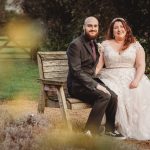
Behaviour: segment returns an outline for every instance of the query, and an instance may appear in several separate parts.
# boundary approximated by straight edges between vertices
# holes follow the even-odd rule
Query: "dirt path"
[[[37,114],[37,102],[25,100],[19,100],[15,101],[9,101],[0,105],[0,108],[7,109],[8,109],[11,114],[15,117],[18,118],[24,115],[33,114]],[[77,124],[77,126],[82,124],[83,127],[85,123],[90,111],[90,109],[84,109],[82,110],[69,110],[69,114],[71,118],[71,122],[76,126]],[[51,108],[45,107],[45,110],[43,115],[46,116],[47,119],[51,121],[55,124],[59,124],[62,120],[62,118],[61,113],[59,108]]]

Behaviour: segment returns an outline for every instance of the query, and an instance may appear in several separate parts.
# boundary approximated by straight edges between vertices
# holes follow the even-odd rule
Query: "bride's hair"
[[[122,18],[114,18],[110,24],[107,32],[106,37],[107,40],[114,39],[113,30],[113,29],[115,22],[119,21],[120,22],[124,25],[123,26],[125,29],[127,33],[126,32],[125,40],[122,50],[124,50],[129,47],[130,44],[135,42],[136,40],[136,39],[133,35],[132,31],[126,20]]]

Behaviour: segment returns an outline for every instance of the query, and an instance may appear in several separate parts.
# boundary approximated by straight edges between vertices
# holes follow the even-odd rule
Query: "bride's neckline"
[[[124,50],[119,50],[118,48],[118,51],[115,47],[111,46],[113,45],[113,42],[117,44],[118,44],[122,45],[119,43],[123,43],[122,42],[118,42],[114,40],[115,41],[108,42],[108,44],[112,50],[120,55],[124,53],[128,48]],[[121,46],[120,47],[121,49]]]
[[[126,50],[119,51],[117,50],[109,44],[109,47],[116,53],[120,55],[122,55]]]

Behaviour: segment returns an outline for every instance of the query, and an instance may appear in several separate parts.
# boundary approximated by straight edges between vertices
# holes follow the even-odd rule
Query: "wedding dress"
[[[125,50],[120,54],[112,47],[108,43],[108,41],[104,41],[106,42],[103,42],[105,67],[100,73],[100,79],[111,89],[118,95],[118,106],[116,116],[116,121],[115,121],[118,128],[118,131],[123,135],[128,138],[133,138],[139,140],[150,140],[150,81],[146,75],[143,75],[143,76],[137,88],[131,89],[130,90],[129,85],[134,78],[136,69],[134,68],[136,55],[136,50],[142,48],[142,47],[139,42],[132,44]]]

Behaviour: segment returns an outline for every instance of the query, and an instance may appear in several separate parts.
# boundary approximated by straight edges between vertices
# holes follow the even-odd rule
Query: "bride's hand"
[[[131,89],[139,87],[138,86],[138,81],[134,80],[129,84],[129,88]]]
[[[111,95],[109,91],[104,87],[99,84],[98,84],[96,88],[99,90],[103,91],[103,92],[108,94]]]

